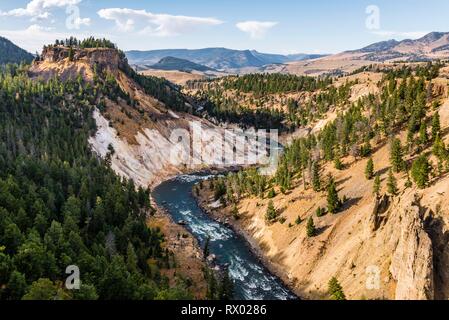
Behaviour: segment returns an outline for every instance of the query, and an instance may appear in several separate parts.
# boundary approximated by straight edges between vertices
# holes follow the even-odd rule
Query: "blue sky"
[[[255,49],[263,52],[282,53],[335,53],[350,49],[356,49],[375,42],[391,39],[417,38],[430,31],[449,31],[449,1],[445,0],[351,0],[238,0],[153,0],[143,1],[129,0],[125,1],[111,0],[0,0],[0,35],[8,38],[30,51],[39,51],[44,44],[53,42],[55,38],[62,38],[72,35],[82,38],[90,35],[109,38],[125,50],[140,49],[226,47],[236,49]]]

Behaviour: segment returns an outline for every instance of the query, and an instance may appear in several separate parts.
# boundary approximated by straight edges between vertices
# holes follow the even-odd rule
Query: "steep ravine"
[[[209,238],[209,255],[208,260],[213,266],[222,269],[226,266],[230,276],[234,282],[234,293],[236,299],[253,300],[278,300],[295,299],[294,295],[275,277],[264,267],[256,255],[251,250],[244,238],[235,233],[228,225],[216,221],[205,212],[197,203],[192,191],[192,187],[201,180],[208,179],[211,175],[199,174],[181,175],[174,179],[169,180],[156,187],[153,192],[153,199],[159,206],[167,210],[175,221],[185,221],[185,228],[191,232],[203,247]]]
[[[151,96],[123,71],[130,67],[116,49],[74,49],[73,61],[68,58],[68,47],[46,47],[39,61],[34,62],[29,71],[30,77],[47,80],[56,76],[64,81],[83,81],[94,85],[98,70],[113,76],[121,90],[133,100],[132,104],[120,97],[115,101],[105,97],[103,105],[93,110],[93,116],[98,130],[89,140],[92,150],[103,158],[108,160],[113,170],[123,178],[132,179],[137,186],[153,188],[172,177],[185,173],[192,172],[211,167],[224,169],[236,165],[232,162],[228,165],[221,165],[224,154],[216,151],[221,150],[227,154],[234,154],[234,141],[237,137],[223,128],[189,114],[173,111],[161,102]],[[191,278],[193,282],[193,290],[196,298],[205,299],[206,287],[203,271],[205,264],[203,254],[198,242],[187,229],[177,224],[169,213],[155,204],[157,211],[148,221],[149,226],[160,228],[165,236],[165,247],[174,253],[179,264],[176,269],[162,271],[174,282],[178,276]],[[194,139],[193,128],[200,129],[202,135],[198,142],[191,142],[192,152],[186,161],[180,161],[186,157],[178,147],[180,139]],[[235,158],[246,156],[250,158],[257,157],[257,144],[242,151],[235,150]],[[196,157],[201,150],[202,159],[186,166],[194,153]],[[279,294],[287,298],[288,294],[279,283]],[[177,130],[184,130],[177,134],[173,134]]]
[[[320,234],[312,239],[306,238],[305,223],[296,226],[294,222],[299,215],[303,221],[315,212],[317,206],[325,206],[325,196],[298,187],[286,195],[279,193],[273,200],[286,219],[286,224],[266,225],[264,217],[268,200],[250,198],[244,199],[238,204],[242,218],[234,224],[246,234],[286,283],[290,284],[301,297],[313,299],[327,298],[327,283],[331,277],[337,276],[349,299],[447,299],[449,295],[449,273],[447,269],[449,261],[447,199],[449,177],[443,177],[423,192],[416,189],[408,189],[393,199],[385,199],[379,203],[372,197],[372,183],[364,178],[365,161],[354,162],[350,159],[344,159],[349,165],[347,170],[336,172],[331,165],[324,168],[323,176],[331,172],[337,180],[341,196],[345,195],[349,200],[343,211],[336,215],[328,215],[315,221]],[[121,100],[117,102],[107,101],[104,109],[93,111],[98,130],[90,140],[91,148],[104,158],[110,158],[111,166],[117,174],[135,181],[138,186],[154,186],[173,176],[202,169],[213,163],[221,163],[222,155],[215,152],[221,145],[229,152],[233,152],[233,136],[223,140],[223,128],[187,114],[174,112],[152,97],[147,95],[136,83],[121,71],[120,66],[124,63],[114,50],[91,50],[75,53],[75,61],[69,62],[64,51],[46,51],[42,60],[30,69],[30,76],[47,79],[56,76],[66,79],[75,79],[80,74],[85,81],[92,81],[94,65],[100,65],[113,74],[120,87],[138,103],[138,109]],[[192,121],[208,131],[200,147],[209,150],[209,163],[200,162],[192,166],[175,165],[170,161],[177,158],[170,152],[176,144],[170,136],[174,129],[189,130]],[[380,145],[373,156],[378,172],[387,172],[389,166],[388,145]],[[449,125],[449,106],[447,102],[441,109],[442,127],[446,129]],[[224,220],[232,218],[227,210],[218,210],[216,214]],[[209,207],[211,194],[203,191],[204,205]],[[173,221],[166,219],[164,223],[173,225]],[[247,153],[254,154],[256,150],[250,149]]]

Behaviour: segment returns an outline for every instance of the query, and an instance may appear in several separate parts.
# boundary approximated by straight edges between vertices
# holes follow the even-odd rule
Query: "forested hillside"
[[[24,62],[28,63],[32,61],[34,57],[26,51],[20,48],[7,39],[0,36],[0,65],[11,63],[19,63]]]
[[[171,57],[165,57],[155,64],[150,66],[152,69],[165,70],[174,70],[186,72],[192,72],[196,71],[201,72],[214,71],[214,69],[192,62],[188,60]]]
[[[312,298],[335,299],[360,299],[368,297],[372,299],[421,299],[446,298],[449,292],[448,279],[445,274],[448,243],[441,230],[445,230],[447,175],[449,169],[448,124],[447,65],[438,62],[413,65],[391,66],[377,71],[381,77],[374,92],[366,91],[352,102],[345,94],[343,99],[329,100],[327,119],[317,126],[309,122],[313,129],[291,140],[280,159],[277,173],[271,177],[262,176],[254,169],[233,173],[196,188],[205,207],[218,200],[225,208],[216,210],[215,215],[248,232],[260,244],[261,250],[280,272],[284,279],[292,279],[299,295]],[[374,265],[384,281],[377,291],[365,289],[366,269]],[[345,80],[347,94],[352,95],[360,85],[348,79],[367,77],[361,72]],[[335,89],[328,87],[318,95],[327,95]]]
[[[207,115],[221,122],[236,123],[245,127],[254,127],[258,129],[276,128],[283,132],[292,132],[297,129],[320,119],[332,107],[348,101],[351,87],[355,83],[345,83],[337,87],[333,83],[333,79],[329,77],[313,78],[313,77],[278,74],[249,74],[242,76],[232,76],[211,80],[205,80],[191,81],[186,84],[185,92],[199,101]]]
[[[105,97],[116,99],[111,93],[117,94],[101,76],[93,85],[81,80],[62,82],[55,79],[45,82],[29,79],[25,68],[10,65],[0,76],[0,295],[2,299],[153,299],[180,298],[191,297],[181,282],[177,288],[169,288],[167,279],[160,274],[159,268],[169,268],[174,262],[173,257],[161,247],[163,236],[158,230],[149,229],[146,225],[146,218],[153,210],[149,201],[149,190],[136,187],[132,181],[123,181],[108,167],[108,159],[102,160],[89,149],[88,138],[97,130],[92,114],[95,105],[101,104]],[[81,290],[67,291],[64,286],[65,270],[70,265],[79,266],[82,277]],[[111,147],[110,154],[115,154]]]
[[[434,150],[441,167],[445,163],[447,155],[445,147],[441,145],[441,130],[437,112],[440,106],[439,93],[435,93],[432,80],[438,76],[439,64],[428,64],[426,68],[418,68],[412,71],[408,67],[401,70],[388,71],[384,76],[380,85],[382,89],[380,96],[369,95],[351,105],[344,114],[339,114],[336,120],[324,127],[319,134],[296,140],[286,151],[283,161],[283,168],[293,176],[309,169],[314,162],[332,161],[337,169],[342,169],[342,158],[352,156],[356,158],[367,158],[371,156],[375,145],[382,141],[392,144],[392,159],[396,159],[393,165],[394,170],[398,172],[410,170],[412,163],[406,163],[404,159],[406,154],[416,155],[421,153],[434,143]],[[407,141],[405,146],[401,146],[396,137],[402,129],[406,130]],[[321,157],[311,156],[319,150]],[[428,175],[425,183],[419,186],[424,188],[429,180]],[[428,163],[428,154],[425,159]],[[430,126],[432,134],[429,133]]]

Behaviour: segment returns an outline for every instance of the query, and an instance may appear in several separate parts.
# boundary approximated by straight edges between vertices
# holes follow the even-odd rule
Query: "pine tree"
[[[432,141],[435,141],[439,135],[440,137],[441,135],[441,130],[440,117],[439,112],[435,112],[432,122]]]
[[[374,176],[374,163],[372,158],[370,158],[367,163],[367,165],[365,171],[365,175],[367,179],[367,180],[371,180]]]
[[[373,190],[373,194],[377,196],[381,195],[380,194],[381,188],[381,179],[379,175],[380,174],[377,174],[374,181]]]
[[[428,160],[426,155],[423,155],[413,162],[411,174],[413,179],[417,185],[418,187],[422,189],[426,187],[429,181],[429,177],[431,169],[431,167]]]
[[[446,149],[446,145],[439,135],[437,135],[437,139],[435,141],[432,152],[437,157],[438,161],[438,171],[440,175],[443,174],[444,170],[445,170],[443,166],[444,162],[446,162],[446,171],[448,168],[449,152],[447,148]]]
[[[229,275],[229,270],[225,270],[222,278],[221,281],[218,292],[218,296],[219,300],[224,301],[229,301],[233,299],[234,297],[234,284],[231,279]]]
[[[218,293],[216,292],[220,289],[217,288],[217,281],[215,277],[214,272],[211,270],[207,269],[205,272],[205,277],[207,280],[207,291],[206,296],[208,300],[216,300],[217,298]]]
[[[280,165],[276,173],[276,181],[280,187],[284,190],[289,190],[291,187],[291,175],[290,171],[286,162],[285,162],[281,164]],[[271,191],[274,193],[275,196],[274,190]]]
[[[407,136],[407,149],[410,153],[412,151],[415,145],[415,133],[409,130]]]
[[[316,234],[316,229],[313,218],[311,217],[309,217],[306,228],[307,236],[310,238],[315,236]]]
[[[10,299],[12,299],[16,301],[21,300],[24,295],[26,291],[27,287],[26,279],[24,275],[17,271],[13,271],[10,276],[9,281],[7,285],[5,290],[8,295]]]
[[[70,62],[74,61],[74,51],[73,47],[71,47],[69,48],[68,57],[69,61],[72,61]]]
[[[401,143],[399,139],[394,139],[391,144],[390,157],[391,162],[393,169],[396,173],[398,173],[402,171],[404,167],[403,152]]]
[[[58,295],[58,289],[56,285],[50,280],[46,278],[42,278],[32,283],[26,295],[24,295],[23,300],[56,300]]]
[[[81,284],[80,289],[78,290],[74,290],[72,294],[73,296],[72,300],[81,301],[94,301],[98,300],[99,297],[97,292],[95,286],[87,284]],[[150,287],[148,291],[148,296],[142,295],[144,297],[148,297],[148,298],[154,295],[154,288]],[[142,287],[146,289],[146,286]],[[145,290],[141,290],[142,293]]]
[[[388,193],[389,193],[394,196],[396,195],[398,191],[397,186],[397,182],[392,170],[390,169],[387,183],[387,187]]]
[[[335,181],[333,177],[330,177],[330,179],[329,184],[327,189],[328,195],[327,194],[328,212],[332,214],[333,214],[337,213],[341,205],[341,202],[339,198]]]
[[[444,141],[441,139],[439,134],[437,134],[436,138],[435,138],[432,150],[433,154],[437,157],[439,161],[443,161],[447,156],[447,150]]]
[[[360,149],[360,153],[363,158],[365,158],[371,155],[372,151],[372,147],[371,146],[370,141],[367,141]]]
[[[410,178],[410,174],[408,173],[407,173],[407,180],[405,184],[405,188],[407,188],[407,189],[412,187],[413,185],[413,184]]]
[[[335,169],[339,170],[343,170],[343,164],[340,158],[341,157],[336,157],[334,161],[334,163]]]
[[[128,271],[132,272],[136,272],[138,269],[138,258],[136,254],[135,250],[131,242],[128,244],[127,253],[127,263]]]
[[[231,213],[232,215],[235,220],[239,220],[240,218],[240,216],[238,208],[236,204],[234,204],[233,209],[232,208]]]
[[[338,280],[336,277],[334,277],[329,281],[328,286],[328,293],[331,299],[334,300],[346,300],[346,297],[343,291],[343,289]]]
[[[204,247],[203,250],[203,254],[205,258],[209,257],[210,253],[210,240],[211,240],[210,236],[208,236],[205,241]]]
[[[321,217],[323,216],[325,212],[324,212],[325,210],[320,207],[318,207],[316,211],[316,215],[317,217]]]
[[[276,210],[274,206],[274,204],[272,200],[271,199],[268,205],[266,215],[265,217],[267,222],[271,223],[275,221],[277,219],[278,215]]]
[[[319,161],[314,161],[312,165],[312,183],[313,189],[316,193],[317,192],[321,191],[321,187],[320,166],[318,162]]]
[[[424,120],[421,124],[421,126],[419,132],[419,144],[423,147],[427,144],[429,139],[428,138],[427,129],[427,125],[425,121]]]

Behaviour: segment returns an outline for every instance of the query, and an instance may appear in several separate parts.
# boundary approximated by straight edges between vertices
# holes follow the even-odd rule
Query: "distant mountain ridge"
[[[130,63],[136,65],[145,65],[150,66],[156,64],[163,58],[170,57],[187,60],[214,69],[221,70],[238,69],[252,67],[258,68],[270,64],[281,64],[293,61],[298,61],[322,57],[325,55],[313,55],[303,54],[291,55],[269,54],[263,53],[253,50],[235,50],[223,48],[207,48],[203,49],[196,49],[192,50],[186,49],[174,49],[143,51],[131,51],[125,52]]]
[[[424,62],[449,59],[449,32],[431,32],[417,39],[396,40],[392,39],[371,44],[356,50],[350,50],[316,59],[312,60],[291,62],[285,65],[278,66],[274,65],[269,71],[274,72],[288,73],[298,75],[320,76],[325,75],[339,75],[351,73],[365,66],[378,63],[415,62]]]
[[[25,62],[30,63],[35,57],[30,53],[19,47],[13,43],[9,40],[0,36],[0,64],[17,63]]]
[[[321,55],[305,54],[287,55],[262,53],[254,50],[234,50],[223,48],[213,48],[194,50],[181,49],[173,50],[137,51],[127,52],[128,60],[137,67],[143,70],[169,56],[183,59],[218,70],[236,74],[255,73],[287,73],[299,75],[338,75],[352,72],[364,66],[376,63],[429,61],[449,59],[449,32],[431,32],[418,39],[395,40],[393,39],[377,42],[356,50],[350,50],[331,55]]]
[[[361,49],[343,52],[341,55],[348,54],[359,55],[359,59],[363,59],[371,61],[378,61],[382,62],[390,60],[420,61],[449,58],[449,32],[432,32],[416,40],[408,39],[400,41],[395,40],[391,40],[375,43]]]
[[[206,66],[195,63],[188,60],[172,57],[166,57],[162,59],[156,64],[150,66],[152,69],[172,71],[179,71],[188,72],[197,71],[201,72],[214,71],[216,70]]]

